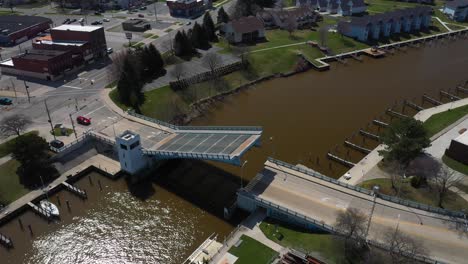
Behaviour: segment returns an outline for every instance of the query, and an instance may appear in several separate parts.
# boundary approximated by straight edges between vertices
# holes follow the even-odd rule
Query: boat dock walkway
[[[8,237],[2,234],[0,234],[0,244],[1,244],[7,248],[9,248],[13,247],[13,243],[12,240]]]
[[[83,199],[87,199],[87,195],[86,191],[83,190],[66,182],[63,182],[62,185],[63,185],[70,191],[78,196]]]
[[[44,209],[39,206],[36,205],[31,202],[26,203],[32,208],[34,212],[38,214],[38,215],[47,219],[47,220],[51,220],[53,217],[53,215],[48,211]]]

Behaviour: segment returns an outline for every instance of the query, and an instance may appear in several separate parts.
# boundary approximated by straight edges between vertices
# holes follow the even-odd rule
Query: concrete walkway
[[[434,16],[433,18],[439,21],[441,25],[447,29],[449,31],[454,31],[448,27],[445,22],[444,22],[439,18]]]
[[[11,154],[8,154],[8,155],[1,158],[0,159],[0,166],[11,160],[12,158]]]

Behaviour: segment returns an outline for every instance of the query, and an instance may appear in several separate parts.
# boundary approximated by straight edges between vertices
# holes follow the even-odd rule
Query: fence
[[[137,113],[133,110],[128,110],[127,112],[128,114],[141,119],[163,126],[168,127],[174,130],[187,131],[198,131],[204,130],[223,131],[223,130],[230,131],[262,131],[262,127],[258,126],[178,126],[153,118],[148,117]]]
[[[161,151],[143,150],[143,153],[150,155],[154,155],[166,157],[172,157],[176,156],[177,157],[181,157],[199,159],[220,160],[231,160],[231,158],[229,155],[215,154],[191,153],[193,152],[188,153],[180,152]]]
[[[307,170],[282,161],[271,158],[268,158],[268,162],[269,161],[276,164],[314,177],[355,191],[369,195],[373,195],[373,192],[367,189],[357,186],[351,185],[323,175],[318,173],[311,170]],[[384,200],[410,207],[431,212],[453,217],[464,217],[464,213],[460,211],[454,211],[435,207],[403,199],[400,198],[379,193],[378,197]]]
[[[201,82],[212,79],[216,76],[221,76],[238,70],[242,68],[244,64],[240,61],[231,64],[225,65],[215,69],[213,73],[210,71],[205,72],[197,74],[193,76],[172,82],[169,83],[171,89],[175,90],[179,90],[187,88],[189,85]]]

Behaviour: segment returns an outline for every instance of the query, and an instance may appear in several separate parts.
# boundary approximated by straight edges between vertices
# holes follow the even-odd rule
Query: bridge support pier
[[[118,151],[118,155],[121,167],[124,171],[130,174],[134,174],[140,171],[148,166],[148,159],[143,153],[141,144],[140,135],[127,130],[120,135],[116,137],[116,143]]]

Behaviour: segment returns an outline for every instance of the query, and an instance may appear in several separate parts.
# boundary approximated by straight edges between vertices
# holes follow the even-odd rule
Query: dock
[[[424,110],[424,108],[410,101],[406,100],[405,99],[405,104],[410,107],[414,109],[415,110],[420,111]]]
[[[468,89],[465,88],[461,86],[458,86],[457,89],[459,92],[468,93]]]
[[[63,184],[66,188],[66,189],[75,194],[81,198],[83,199],[87,199],[87,195],[86,191],[85,191],[66,182],[62,182],[62,186]]]
[[[442,90],[440,91],[441,97],[442,95],[447,97],[452,101],[457,100],[461,100],[462,98],[455,95],[449,93],[445,91]]]
[[[335,155],[329,152],[328,151],[327,156],[328,158],[337,162],[347,167],[351,168],[355,166],[355,163],[353,163],[349,161]]]
[[[374,124],[381,127],[385,128],[389,126],[390,125],[382,121],[375,119],[372,121],[373,123]]]
[[[367,137],[373,139],[377,141],[380,141],[380,136],[374,134],[363,130],[361,129],[360,128],[359,132],[362,136]]]
[[[423,96],[423,100],[427,101],[431,103],[436,106],[442,105],[443,103],[425,94]]]
[[[367,55],[371,57],[378,58],[382,57],[386,54],[385,51],[384,51],[380,49],[375,49],[369,48],[364,50],[363,49],[363,53],[365,53]]]
[[[359,53],[357,53],[350,54],[351,57],[356,60],[361,62],[364,60],[357,54]]]
[[[1,244],[7,248],[11,248],[13,247],[13,243],[11,239],[11,238],[8,237],[2,234],[0,234],[0,244]]]
[[[36,205],[31,202],[26,203],[32,208],[35,213],[42,217],[48,219],[46,220],[51,220],[53,217],[49,212],[40,207]]]
[[[349,141],[345,141],[344,144],[349,147],[358,151],[364,154],[368,154],[372,151],[371,150],[366,148],[353,143]]]
[[[395,111],[389,108],[386,112],[390,115],[393,116],[400,118],[408,118],[410,117],[406,115]]]

